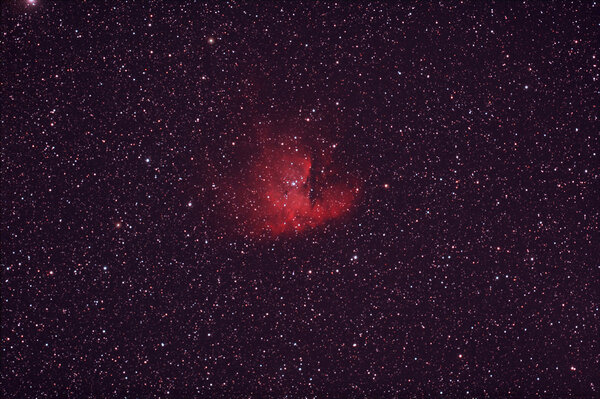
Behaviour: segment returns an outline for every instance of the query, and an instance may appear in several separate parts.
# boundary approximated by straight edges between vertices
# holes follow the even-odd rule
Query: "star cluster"
[[[3,398],[98,397],[339,397],[350,398],[459,397],[598,397],[600,393],[599,130],[598,7],[597,2],[442,2],[417,4],[308,2],[63,2],[13,0],[2,3],[2,185],[1,392]]]

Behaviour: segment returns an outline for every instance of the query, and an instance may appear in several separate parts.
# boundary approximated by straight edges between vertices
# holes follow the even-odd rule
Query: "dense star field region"
[[[1,3],[2,256],[1,261],[1,391],[2,398],[284,397],[349,398],[558,398],[600,398],[599,88],[599,5],[595,2],[431,2],[417,3],[283,2],[172,2],[8,0]]]

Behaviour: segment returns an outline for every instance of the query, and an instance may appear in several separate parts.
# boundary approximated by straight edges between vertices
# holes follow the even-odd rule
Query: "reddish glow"
[[[343,179],[334,170],[329,157],[322,151],[317,157],[318,168],[307,150],[296,143],[288,144],[279,143],[265,148],[263,152],[251,165],[250,171],[247,176],[244,199],[246,212],[242,220],[246,227],[246,231],[253,235],[268,235],[275,236],[301,232],[320,226],[347,213],[355,201],[359,187]]]

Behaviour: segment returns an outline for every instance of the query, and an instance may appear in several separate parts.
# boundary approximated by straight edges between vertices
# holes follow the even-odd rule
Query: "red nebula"
[[[244,183],[244,214],[241,219],[245,232],[255,236],[276,236],[302,232],[322,225],[347,213],[355,202],[359,190],[355,180],[339,173],[333,168],[331,160],[326,151],[319,151],[314,157],[301,145],[280,143],[263,149],[261,155],[252,162]]]

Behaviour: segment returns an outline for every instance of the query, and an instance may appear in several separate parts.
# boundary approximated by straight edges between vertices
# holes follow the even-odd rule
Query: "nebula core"
[[[252,161],[242,189],[243,193],[240,197],[245,204],[241,207],[246,210],[241,218],[244,228],[244,232],[254,236],[279,236],[303,232],[316,227],[321,226],[348,213],[355,203],[360,190],[356,179],[333,163],[331,159],[330,148],[315,150],[294,141],[273,143],[263,147],[259,156]]]

